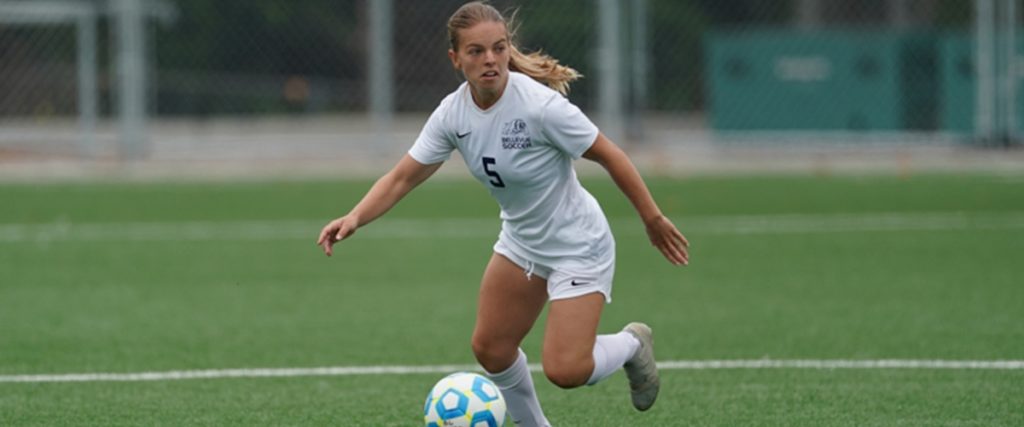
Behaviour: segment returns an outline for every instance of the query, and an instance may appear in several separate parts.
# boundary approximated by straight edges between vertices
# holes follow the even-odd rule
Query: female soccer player
[[[659,209],[633,164],[580,110],[563,96],[579,74],[546,55],[520,53],[504,17],[495,8],[483,2],[471,2],[458,9],[448,22],[450,61],[467,79],[431,115],[411,149],[389,172],[379,179],[351,212],[323,226],[317,242],[329,257],[335,244],[385,213],[414,188],[434,173],[455,149],[460,152],[470,170],[500,204],[502,227],[480,285],[477,318],[470,346],[479,363],[504,394],[509,413],[518,426],[549,426],[541,409],[520,343],[531,329],[546,303],[550,302],[542,353],[543,371],[551,382],[564,389],[593,384],[624,367],[630,384],[633,405],[642,412],[654,403],[660,384],[654,358],[650,328],[641,323],[630,323],[619,334],[596,335],[603,304],[610,302],[616,247],[606,219],[596,200],[580,185],[571,162],[581,157],[599,163],[636,208],[653,245],[674,265],[688,264],[688,241]]]

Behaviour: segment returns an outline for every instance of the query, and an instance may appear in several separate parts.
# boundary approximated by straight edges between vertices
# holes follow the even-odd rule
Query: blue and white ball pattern
[[[475,373],[459,372],[450,375],[438,381],[426,398],[424,409],[424,418],[426,427],[501,427],[504,423],[506,411],[506,404],[497,386],[484,376]]]

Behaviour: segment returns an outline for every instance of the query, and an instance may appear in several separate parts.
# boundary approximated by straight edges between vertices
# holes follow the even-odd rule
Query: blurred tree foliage
[[[294,2],[275,0],[250,0],[243,2],[230,2],[199,0],[175,0],[180,16],[173,26],[160,29],[155,36],[155,53],[160,85],[159,108],[161,112],[203,114],[225,112],[259,112],[284,108],[282,88],[290,76],[320,76],[329,80],[357,79],[364,73],[359,61],[352,60],[361,46],[354,45],[354,37],[360,17],[352,13],[355,0],[306,0]]]

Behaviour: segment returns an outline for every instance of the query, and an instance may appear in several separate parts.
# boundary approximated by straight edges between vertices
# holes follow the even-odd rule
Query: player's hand
[[[333,245],[338,242],[354,234],[358,226],[358,220],[350,215],[335,219],[324,226],[320,233],[317,241],[317,245],[322,247],[325,254],[330,257],[333,253]]]
[[[651,242],[663,255],[668,261],[675,265],[688,265],[689,260],[688,249],[689,243],[684,236],[666,216],[660,215],[653,219],[645,222],[646,231]]]

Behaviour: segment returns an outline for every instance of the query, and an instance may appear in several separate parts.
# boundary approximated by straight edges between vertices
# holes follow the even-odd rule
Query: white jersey
[[[448,159],[453,150],[459,150],[472,174],[486,186],[501,208],[502,230],[499,238],[509,244],[514,252],[535,262],[569,268],[582,268],[614,258],[614,244],[607,221],[598,203],[580,184],[572,165],[596,140],[599,130],[578,108],[557,92],[523,74],[511,72],[507,85],[500,99],[487,110],[480,109],[473,101],[469,86],[465,83],[445,98],[431,115],[408,154],[421,164],[434,164]]]

